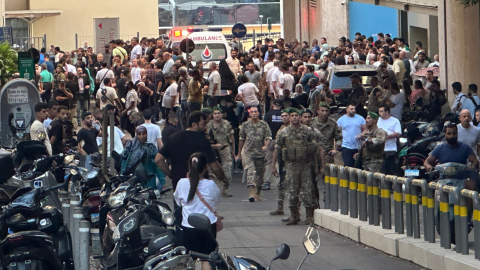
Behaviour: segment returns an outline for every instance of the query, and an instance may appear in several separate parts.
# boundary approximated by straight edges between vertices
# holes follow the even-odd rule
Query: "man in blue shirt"
[[[476,107],[480,105],[480,97],[477,96],[477,90],[478,88],[476,84],[470,84],[468,87],[469,98],[466,98],[464,102],[465,102],[462,108],[464,109],[468,109],[469,110],[471,115],[475,115]]]
[[[424,162],[424,166],[427,171],[431,171],[433,167],[436,163],[441,164],[451,162],[467,164],[467,158],[477,170],[479,166],[479,162],[475,154],[470,146],[464,143],[458,141],[458,127],[453,123],[445,126],[445,136],[446,142],[440,145],[435,148]],[[476,183],[472,180],[466,180],[465,183],[465,188],[471,190],[476,190]]]

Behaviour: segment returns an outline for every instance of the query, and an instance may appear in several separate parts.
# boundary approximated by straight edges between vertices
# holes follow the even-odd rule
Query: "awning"
[[[33,19],[38,19],[44,17],[56,16],[61,15],[62,11],[60,10],[18,10],[14,11],[6,11],[5,14],[5,18],[14,18]]]

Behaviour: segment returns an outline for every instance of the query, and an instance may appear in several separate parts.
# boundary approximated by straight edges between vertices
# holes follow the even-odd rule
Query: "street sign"
[[[247,29],[245,25],[241,23],[236,23],[232,28],[232,32],[233,36],[239,38],[243,38],[247,33]]]
[[[187,38],[185,38],[185,39],[181,41],[180,45],[180,49],[183,53],[190,53],[195,49],[195,45],[193,41],[193,40]],[[187,39],[188,39],[188,48],[189,48],[188,52],[187,51],[186,47],[186,43]]]
[[[95,44],[95,53],[103,53],[105,50],[105,45],[108,45],[111,40],[119,39],[119,18],[94,18],[94,22]]]
[[[3,42],[8,41],[11,47],[12,45],[13,47],[12,30],[12,26],[8,26],[10,27],[0,27],[0,42]]]
[[[268,30],[271,30],[272,28],[272,21],[271,17],[269,17],[267,18]]]
[[[34,60],[29,52],[18,52],[18,69],[20,74],[20,78],[23,78],[29,80],[35,79],[35,69]]]

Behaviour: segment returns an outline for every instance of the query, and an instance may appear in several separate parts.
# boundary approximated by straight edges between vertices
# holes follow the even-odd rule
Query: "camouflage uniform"
[[[230,140],[230,136],[233,135],[233,130],[230,124],[227,120],[222,119],[220,124],[216,126],[215,121],[210,121],[207,125],[207,133],[210,137],[214,136],[209,140],[215,140],[216,144],[220,144],[227,147],[219,151],[220,155],[222,168],[224,172],[226,177],[226,182],[222,184],[227,188],[230,184],[232,179],[232,164],[233,160],[232,155],[232,143]],[[221,189],[220,183],[217,178],[213,176],[214,180]]]
[[[266,140],[272,140],[272,134],[268,125],[265,121],[261,120],[256,124],[249,120],[243,123],[240,127],[239,140],[245,142],[242,151],[242,164],[247,176],[247,186],[261,187],[263,183],[263,179],[265,171],[265,155],[262,149]]]
[[[318,145],[323,147],[324,151],[323,155],[323,159],[320,158],[317,160],[321,168],[325,167],[327,163],[334,163],[334,156],[327,154],[334,149],[334,140],[336,145],[341,145],[343,137],[341,130],[335,121],[329,118],[327,120],[324,124],[318,118],[314,118],[311,122],[311,127],[319,131],[321,134],[319,141],[317,141]],[[325,175],[321,174],[320,176],[323,180],[324,176]]]
[[[286,177],[285,164],[284,160],[282,156],[282,151],[277,151],[278,153],[278,158],[279,176],[279,180],[277,188],[278,188],[278,201],[283,203],[285,199],[285,195],[288,184]],[[286,127],[282,126],[277,132],[277,139],[278,137],[278,133]]]
[[[363,148],[362,153],[362,162],[365,170],[371,172],[380,172],[381,168],[381,165],[383,161],[383,155],[385,142],[387,138],[387,133],[383,130],[375,126],[373,130],[369,131],[363,135],[364,139],[368,140]]]
[[[275,147],[278,151],[282,153],[282,157],[285,161],[286,177],[288,181],[289,207],[292,215],[290,221],[286,224],[291,225],[297,224],[299,220],[299,211],[298,206],[301,200],[307,209],[307,218],[310,209],[313,217],[313,210],[317,204],[315,196],[312,190],[314,190],[314,183],[311,171],[313,159],[317,148],[315,140],[316,134],[312,128],[302,125],[299,129],[295,129],[291,126],[285,128],[277,134],[277,141]]]
[[[67,80],[65,75],[62,71],[61,73],[55,73],[54,76],[54,85],[52,91],[52,97],[55,90],[59,89],[59,84],[62,80],[63,81],[67,82],[65,81]]]

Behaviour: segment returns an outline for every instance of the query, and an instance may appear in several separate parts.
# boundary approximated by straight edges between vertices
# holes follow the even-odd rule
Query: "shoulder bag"
[[[213,209],[205,200],[199,191],[197,189],[196,193],[202,203],[217,217],[216,226],[216,231],[218,232],[222,230],[223,230],[223,224],[221,219],[218,215],[217,212],[213,211]]]

